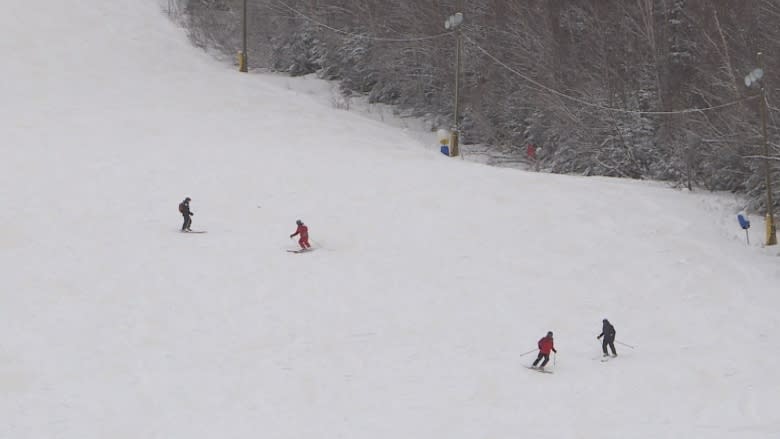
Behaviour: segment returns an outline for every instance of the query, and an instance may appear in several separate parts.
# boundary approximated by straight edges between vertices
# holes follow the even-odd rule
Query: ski
[[[305,253],[310,252],[314,250],[313,248],[309,248],[307,249],[289,250],[288,248],[287,252],[296,253],[296,254],[301,253]]]
[[[197,230],[193,231],[181,231],[181,233],[194,234],[200,234],[207,233],[207,231],[201,230]]]
[[[553,374],[553,371],[549,370],[540,369],[536,367],[530,366],[525,366],[526,368],[542,373]]]

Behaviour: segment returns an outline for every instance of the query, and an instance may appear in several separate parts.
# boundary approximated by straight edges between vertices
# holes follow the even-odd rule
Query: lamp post
[[[456,65],[454,91],[454,125],[451,142],[451,155],[455,156],[459,155],[459,138],[460,130],[459,115],[460,81],[462,50],[462,38],[460,26],[463,21],[463,14],[459,12],[448,17],[445,23],[445,29],[454,31],[456,35]]]
[[[242,50],[240,54],[239,63],[239,68],[240,72],[248,72],[247,45],[247,0],[243,0],[242,25]]]
[[[767,130],[767,122],[766,93],[764,85],[760,81],[764,75],[762,53],[758,51],[757,58],[759,67],[750,72],[745,78],[745,83],[748,88],[757,83],[760,91],[760,106],[763,146],[764,163],[767,205],[766,222],[766,245],[777,245],[776,229],[774,221],[772,190],[771,171],[769,159],[768,137]]]

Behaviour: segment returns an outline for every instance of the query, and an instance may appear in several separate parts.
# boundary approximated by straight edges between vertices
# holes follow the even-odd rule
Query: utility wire
[[[368,35],[355,33],[332,27],[305,14],[290,6],[281,0],[277,0],[277,3],[308,21],[332,32],[347,36],[358,37],[373,41],[388,42],[412,42],[430,40],[439,38],[450,35],[450,33],[442,33],[434,35],[416,37],[404,38],[377,37]]]
[[[706,112],[726,108],[757,98],[759,96],[751,96],[715,106],[667,111],[655,111],[633,110],[606,106],[575,97],[547,86],[514,69],[483,48],[475,41],[463,32],[463,37],[467,40],[479,51],[505,69],[513,73],[541,90],[568,100],[590,107],[612,112],[639,115],[675,115]],[[358,37],[373,41],[392,42],[410,42],[430,40],[450,36],[450,32],[441,33],[433,35],[407,38],[400,38],[378,37],[356,33],[332,27],[290,6],[282,0],[276,0],[276,2],[293,13],[318,26],[335,33],[347,36]],[[771,110],[780,112],[778,108],[768,106]]]
[[[756,98],[758,96],[751,96],[715,106],[669,111],[654,111],[632,110],[605,106],[578,98],[564,93],[549,87],[533,79],[509,66],[483,48],[471,38],[464,34],[464,38],[468,40],[478,50],[499,65],[537,87],[562,98],[579,103],[583,105],[607,111],[629,114],[644,115],[672,115],[694,113],[710,111],[724,108],[736,105]]]

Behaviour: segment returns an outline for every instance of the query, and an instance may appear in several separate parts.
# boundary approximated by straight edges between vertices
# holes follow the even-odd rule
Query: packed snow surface
[[[777,247],[762,248],[763,218],[754,212],[749,246],[735,218],[742,205],[731,195],[679,191],[658,183],[554,175],[493,167],[443,156],[417,133],[333,105],[314,80],[241,73],[194,47],[154,0],[7,0],[0,15],[2,69],[0,119],[0,437],[9,439],[272,438],[416,439],[617,438],[767,438],[780,436],[780,326],[780,260]],[[535,357],[536,341],[553,330],[558,351],[544,375],[525,368]],[[619,357],[602,364],[599,334],[603,317],[616,325]],[[293,255],[296,241],[288,239],[300,217],[309,227],[315,252]],[[193,228],[207,234],[182,234],[176,205],[186,196],[192,197]]]

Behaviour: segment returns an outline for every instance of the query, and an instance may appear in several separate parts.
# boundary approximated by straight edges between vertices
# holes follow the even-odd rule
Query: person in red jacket
[[[297,235],[301,235],[298,242],[303,251],[311,247],[308,241],[308,228],[300,219],[296,221],[297,227],[295,233],[291,234],[290,239]]]
[[[549,331],[545,337],[541,338],[538,342],[539,353],[536,359],[531,367],[536,367],[540,360],[544,359],[544,360],[539,367],[539,369],[544,370],[545,365],[548,363],[550,351],[557,353],[557,351],[554,346],[553,336],[553,332]]]
[[[531,143],[530,142],[527,146],[526,154],[527,152],[527,158],[532,162],[536,160],[536,152],[537,148],[535,144]]]

